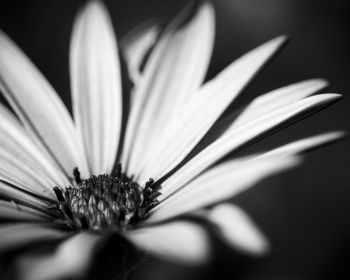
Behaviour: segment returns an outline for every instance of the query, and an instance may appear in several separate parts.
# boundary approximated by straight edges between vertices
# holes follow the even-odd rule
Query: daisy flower
[[[70,48],[70,66],[73,118],[52,87],[39,71],[6,34],[0,32],[0,89],[12,110],[0,104],[0,218],[4,221],[0,226],[0,251],[4,252],[44,241],[56,241],[60,244],[52,255],[31,260],[23,274],[26,279],[51,279],[73,275],[82,271],[89,262],[90,255],[106,234],[118,234],[148,253],[174,261],[194,263],[206,260],[210,251],[206,231],[198,224],[181,218],[187,215],[197,215],[214,226],[219,236],[236,249],[253,254],[259,254],[268,250],[268,243],[261,232],[242,209],[226,201],[265,178],[294,166],[300,162],[300,153],[340,138],[343,132],[331,132],[307,138],[255,155],[241,157],[235,154],[259,139],[280,129],[333,103],[341,97],[338,93],[315,94],[326,86],[327,82],[321,79],[313,79],[286,86],[259,96],[245,107],[231,113],[223,113],[253,77],[286,42],[286,36],[277,37],[239,58],[211,80],[204,82],[214,42],[214,14],[212,5],[205,1],[195,9],[187,8],[163,29],[156,23],[132,32],[121,42],[121,52],[125,59],[127,71],[133,86],[129,92],[122,92],[120,63],[117,44],[108,12],[101,2],[91,1],[80,11],[74,24]],[[221,160],[230,153],[230,160]]]

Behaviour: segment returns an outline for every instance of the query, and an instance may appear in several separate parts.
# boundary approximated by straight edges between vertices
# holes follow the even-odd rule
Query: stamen
[[[156,185],[153,179],[149,179],[143,188],[122,172],[121,164],[117,164],[114,169],[111,176],[105,174],[91,177],[87,179],[81,179],[78,168],[73,169],[73,173],[76,184],[64,190],[58,186],[53,188],[59,202],[59,208],[61,212],[62,219],[67,226],[73,229],[96,231],[107,230],[124,230],[134,226],[139,221],[147,218],[149,212],[158,202],[157,198],[160,194],[160,185]]]
[[[56,186],[55,188],[54,186],[54,191],[57,197],[60,202],[64,202],[65,200],[64,195],[63,197],[62,189],[60,189],[60,188]]]
[[[81,180],[80,173],[77,167],[75,167],[73,171],[73,173],[76,183],[79,184],[81,183]]]

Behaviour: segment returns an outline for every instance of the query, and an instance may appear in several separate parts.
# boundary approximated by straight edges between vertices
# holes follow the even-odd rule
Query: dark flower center
[[[76,229],[93,231],[112,230],[124,230],[134,226],[139,221],[147,218],[149,212],[158,202],[157,198],[160,194],[160,186],[155,184],[152,178],[142,187],[122,172],[121,165],[117,165],[111,176],[105,174],[91,177],[87,179],[81,179],[77,167],[74,171],[74,175],[76,184],[63,190],[60,186],[53,188],[58,199],[59,203],[56,207],[59,211],[62,220],[65,225],[72,229]]]

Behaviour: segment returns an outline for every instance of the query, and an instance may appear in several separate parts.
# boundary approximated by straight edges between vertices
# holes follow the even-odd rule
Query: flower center
[[[87,179],[81,179],[78,169],[74,169],[75,185],[64,189],[55,186],[54,190],[59,202],[55,208],[59,209],[60,215],[64,223],[71,229],[76,229],[93,231],[112,230],[124,230],[134,226],[139,221],[147,218],[149,212],[158,202],[157,198],[160,194],[160,186],[155,184],[152,178],[142,187],[124,174],[119,163],[110,176],[105,174],[96,176],[94,175]]]

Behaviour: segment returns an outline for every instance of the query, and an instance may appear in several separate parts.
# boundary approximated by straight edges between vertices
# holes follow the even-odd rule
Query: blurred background
[[[273,245],[270,255],[258,259],[242,255],[227,248],[217,240],[213,240],[214,254],[212,262],[200,267],[184,267],[152,258],[148,259],[140,269],[134,273],[132,279],[240,279],[279,279],[283,280],[302,279],[345,279],[350,261],[350,184],[350,140],[346,140],[308,154],[304,165],[281,176],[266,180],[254,188],[236,197],[234,201],[248,212],[258,223]],[[281,86],[309,78],[326,77],[332,84],[326,91],[342,93],[345,98],[333,106],[259,143],[259,148],[267,148],[291,140],[330,130],[350,129],[349,34],[347,27],[349,11],[346,0],[292,0],[215,0],[214,4],[217,16],[216,41],[208,78],[212,77],[236,58],[262,43],[278,35],[287,34],[293,38],[285,50],[251,83],[240,97],[239,102],[245,103],[258,95]],[[2,0],[0,12],[0,26],[24,51],[42,71],[60,95],[67,106],[71,106],[70,99],[68,64],[68,52],[71,28],[75,14],[84,1],[16,1]],[[119,40],[132,28],[146,20],[153,19],[169,20],[183,8],[188,1],[141,0],[115,1],[106,1]]]

